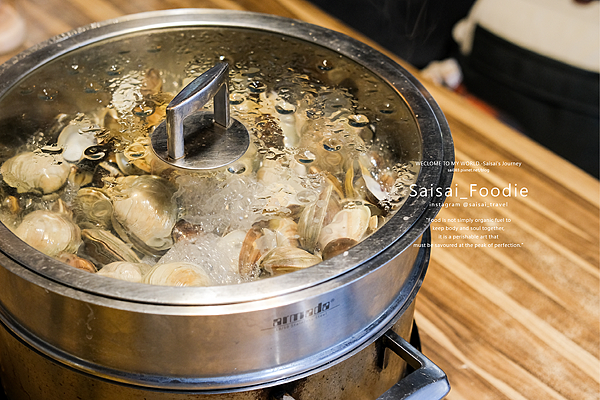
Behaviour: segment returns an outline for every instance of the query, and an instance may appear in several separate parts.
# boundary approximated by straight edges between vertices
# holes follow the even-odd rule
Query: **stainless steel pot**
[[[335,367],[368,348],[379,354],[380,342],[395,343],[391,329],[381,341],[375,341],[396,324],[395,330],[406,339],[413,321],[414,298],[425,275],[428,240],[423,235],[441,206],[453,175],[445,167],[453,161],[453,149],[449,129],[440,109],[416,79],[386,56],[344,35],[297,21],[253,13],[206,10],[178,10],[141,14],[96,24],[56,37],[15,57],[0,68],[0,122],[3,144],[23,143],[48,127],[49,119],[62,112],[74,112],[106,100],[107,82],[100,74],[125,73],[127,68],[154,67],[180,74],[187,65],[180,60],[197,52],[204,57],[242,62],[241,56],[261,60],[275,68],[293,62],[295,68],[312,68],[322,74],[321,78],[363,93],[378,91],[393,93],[392,108],[378,111],[395,115],[389,124],[380,122],[375,134],[400,159],[418,164],[418,175],[411,191],[392,218],[372,235],[348,251],[305,270],[260,281],[233,285],[193,288],[177,288],[137,284],[98,277],[67,266],[31,248],[0,223],[0,287],[0,318],[4,326],[1,359],[8,394],[23,399],[31,387],[50,387],[48,398],[56,398],[66,375],[73,389],[63,391],[71,395],[77,392],[103,399],[99,386],[127,388],[125,398],[155,398],[190,398],[222,392],[222,396],[267,396],[262,389],[298,381]],[[427,367],[419,371],[433,371],[425,359],[413,356],[409,362]],[[277,52],[282,48],[299,46],[290,60]],[[434,382],[440,398],[439,385],[446,377],[436,369]],[[416,387],[433,388],[420,382]],[[21,368],[18,359],[27,360]],[[202,43],[210,37],[211,45]]]

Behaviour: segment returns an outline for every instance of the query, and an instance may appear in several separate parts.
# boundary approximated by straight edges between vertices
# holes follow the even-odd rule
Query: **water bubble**
[[[325,157],[323,157],[323,161],[327,164],[331,166],[334,166],[341,165],[343,161],[343,157],[340,153],[336,152],[329,152],[325,154]]]
[[[295,157],[297,161],[303,164],[307,164],[311,163],[316,160],[316,155],[310,151],[309,150],[305,150],[298,153]]]
[[[327,104],[327,106],[333,109],[335,109],[344,108],[348,106],[348,100],[342,96],[334,96],[330,98],[329,97]]]
[[[348,117],[348,124],[354,127],[363,127],[368,125],[369,123],[369,119],[364,115],[360,114],[356,114]]]
[[[241,75],[252,77],[260,73],[260,68],[254,67],[250,67]]]
[[[299,192],[296,194],[296,199],[301,203],[311,203],[315,201],[316,201],[317,197],[315,192],[308,190],[304,190]]]
[[[49,88],[44,88],[38,93],[38,97],[42,100],[47,101],[53,101],[56,97],[58,94],[58,90]]]

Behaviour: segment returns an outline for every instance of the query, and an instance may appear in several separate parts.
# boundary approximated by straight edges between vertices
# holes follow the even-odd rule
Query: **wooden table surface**
[[[420,330],[424,353],[445,371],[452,387],[447,399],[565,399],[580,400],[600,398],[599,182],[483,112],[454,93],[424,82],[448,118],[455,143],[457,162],[452,186],[456,191],[433,224],[432,257],[424,284],[417,298],[416,320]],[[25,44],[14,53],[0,56],[0,63],[28,47],[53,36],[90,23],[137,12],[182,7],[217,8],[256,11],[300,19],[346,33],[371,44],[368,40],[306,2],[299,0],[215,0],[209,1],[173,0],[12,0],[29,25]],[[527,196],[492,198],[490,190],[516,186],[527,190]],[[398,60],[418,77],[420,73]],[[468,162],[480,162],[475,168]]]

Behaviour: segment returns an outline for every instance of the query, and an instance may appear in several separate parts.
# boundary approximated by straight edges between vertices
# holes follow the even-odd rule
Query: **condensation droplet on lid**
[[[231,165],[227,168],[227,171],[232,174],[242,174],[246,171],[246,167],[243,163],[239,162]]]
[[[97,139],[102,139],[108,136],[110,132],[108,129],[102,129],[93,133]]]
[[[46,88],[44,89],[43,89],[38,93],[38,97],[42,100],[47,101],[51,101],[55,99],[58,94],[58,90],[54,89]]]
[[[64,150],[65,149],[61,146],[56,144],[52,145],[46,145],[40,148],[42,149],[40,149],[43,153],[52,154],[61,154]]]
[[[342,142],[335,138],[330,138],[323,141],[323,146],[326,151],[331,151],[329,152],[338,151],[342,148]]]
[[[146,117],[152,115],[155,111],[154,105],[146,104],[137,104],[133,109],[133,111],[134,115],[142,117]]]
[[[356,114],[348,117],[348,124],[354,127],[363,127],[368,125],[370,121],[369,120],[365,115],[360,114]]]
[[[35,85],[30,86],[28,85],[20,85],[19,88],[19,93],[22,95],[27,95],[32,93],[35,89]]]
[[[70,75],[74,75],[79,74],[82,70],[82,68],[77,64],[72,64],[68,67],[68,71]]]
[[[111,65],[106,72],[109,76],[117,76],[121,74],[123,70],[123,68],[117,65]]]
[[[381,106],[379,111],[384,114],[391,114],[396,111],[392,104],[388,103],[386,103]]]
[[[93,82],[89,82],[85,85],[84,90],[87,93],[96,93],[100,91],[101,90],[101,86],[98,84]]]
[[[156,45],[147,49],[146,51],[150,53],[156,53],[161,51],[161,45]]]
[[[146,156],[147,152],[146,148],[141,144],[137,143],[136,143],[127,147],[127,148],[124,152],[125,157],[129,160],[134,160],[142,158]]]
[[[312,120],[314,120],[318,119],[323,116],[323,111],[321,110],[307,110],[306,113],[307,117]]]
[[[313,162],[316,158],[315,154],[308,150],[301,152],[295,156],[296,160],[301,163],[304,164],[308,164]]]
[[[317,66],[320,70],[327,71],[329,71],[333,69],[333,65],[326,59],[323,59]]]
[[[278,113],[283,114],[291,114],[295,112],[296,110],[296,106],[292,104],[285,101],[281,101],[275,105],[275,108]]]
[[[93,146],[86,148],[83,153],[83,157],[89,160],[100,160],[104,158],[106,154],[103,147],[99,146]]]
[[[248,86],[251,92],[256,93],[261,93],[265,91],[266,91],[266,86],[263,82],[256,80],[255,80],[251,82],[250,83]]]
[[[230,96],[230,104],[235,105],[237,105],[243,103],[245,99],[243,95],[239,93],[232,93]]]

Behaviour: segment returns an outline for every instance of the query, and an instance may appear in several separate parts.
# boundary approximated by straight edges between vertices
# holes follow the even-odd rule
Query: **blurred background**
[[[599,1],[578,0],[311,0],[315,5],[336,17],[418,68],[429,78],[462,94],[487,111],[597,178],[599,174],[599,106],[600,20]]]

